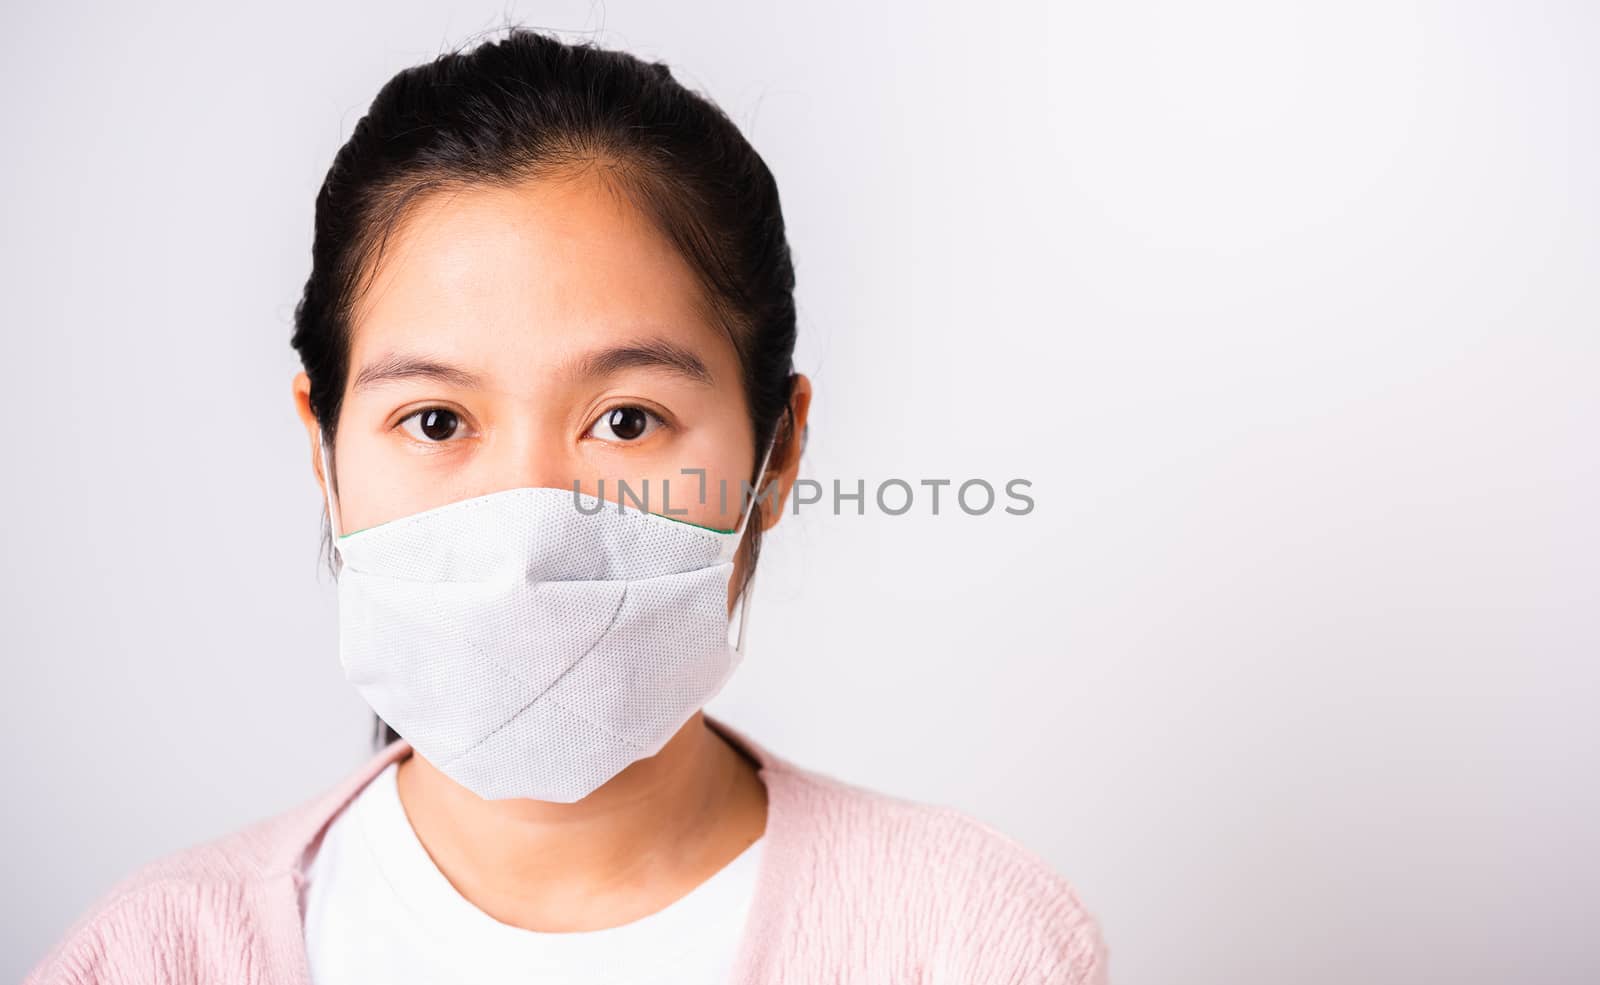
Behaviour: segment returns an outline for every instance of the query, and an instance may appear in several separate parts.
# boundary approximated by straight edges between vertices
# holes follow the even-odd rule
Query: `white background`
[[[807,475],[818,480],[1030,479],[1033,514],[790,515],[768,545],[745,667],[710,709],[799,764],[899,795],[960,807],[1024,841],[1071,879],[1105,928],[1116,983],[1576,982],[1600,980],[1600,680],[1600,395],[1597,9],[1577,2],[1000,4],[282,3],[268,5],[8,4],[0,24],[0,92],[4,93],[3,557],[0,561],[0,781],[6,888],[0,908],[0,979],[17,980],[93,899],[136,865],[305,801],[365,760],[370,717],[336,663],[334,589],[318,558],[320,499],[290,399],[292,306],[308,272],[313,197],[334,152],[388,76],[512,20],[660,58],[727,109],[777,173],[798,266],[802,368],[817,384]]]

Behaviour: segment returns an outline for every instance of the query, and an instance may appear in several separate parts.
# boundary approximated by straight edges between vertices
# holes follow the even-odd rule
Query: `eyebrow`
[[[564,374],[576,379],[588,379],[609,376],[631,368],[664,369],[700,385],[711,386],[714,380],[703,360],[694,352],[666,339],[648,338],[604,348],[584,355],[563,368]],[[460,389],[483,389],[484,381],[480,376],[465,369],[425,357],[390,353],[363,367],[352,384],[352,392],[403,380],[426,379]]]
[[[567,370],[573,377],[582,379],[609,376],[627,369],[638,368],[662,369],[683,377],[697,384],[711,386],[715,381],[702,359],[691,350],[663,338],[647,338],[594,351],[576,360]]]
[[[461,389],[482,388],[482,378],[466,370],[427,358],[397,354],[389,354],[363,367],[352,384],[352,392],[378,386],[386,383],[412,379],[428,379]]]

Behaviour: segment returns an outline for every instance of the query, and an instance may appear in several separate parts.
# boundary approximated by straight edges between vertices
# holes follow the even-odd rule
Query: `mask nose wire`
[[[776,432],[767,446],[756,473],[756,485],[751,494],[750,501],[745,507],[732,539],[733,549],[736,553],[756,503],[763,495],[763,481],[776,441]],[[334,490],[333,474],[326,444],[319,433],[318,442],[328,506],[328,512],[334,550],[338,553],[339,526],[337,500]],[[755,574],[753,572],[741,591],[738,603],[739,620],[735,649],[742,657],[750,617],[749,610]]]
[[[340,535],[337,501],[334,489],[334,479],[327,447],[319,433],[318,444],[328,505],[329,520],[335,549]],[[769,442],[756,472],[756,485],[736,527],[734,541],[735,545],[741,542],[747,523],[754,510],[754,505],[763,495],[761,481],[765,475],[777,437],[776,432]]]

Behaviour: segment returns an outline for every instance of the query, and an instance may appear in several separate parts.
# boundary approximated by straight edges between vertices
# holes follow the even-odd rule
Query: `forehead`
[[[691,267],[652,222],[609,183],[592,174],[536,180],[508,187],[477,186],[426,193],[394,228],[353,315],[352,369],[366,353],[410,349],[506,371],[515,366],[532,371],[594,348],[645,335],[669,338],[699,353],[719,377],[737,357],[731,342],[712,319],[702,288]]]

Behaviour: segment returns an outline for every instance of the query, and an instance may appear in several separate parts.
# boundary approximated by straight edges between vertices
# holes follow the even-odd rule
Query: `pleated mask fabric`
[[[735,554],[752,509],[744,509],[736,531],[719,531],[561,488],[523,487],[463,500],[346,534],[337,533],[340,657],[345,675],[373,709],[434,766],[484,799],[526,798],[567,803],[582,799],[633,762],[656,754],[690,717],[721,690],[742,659],[749,600],[741,600],[739,643],[730,644],[727,599]],[[757,476],[764,475],[770,444]]]

